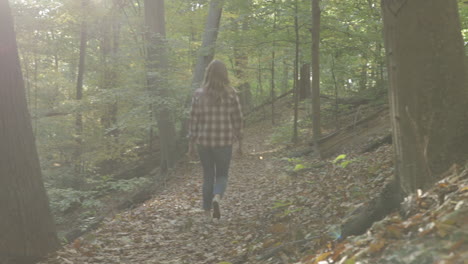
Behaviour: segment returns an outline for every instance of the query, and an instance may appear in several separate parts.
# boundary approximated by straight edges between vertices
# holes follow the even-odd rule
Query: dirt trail
[[[86,263],[197,264],[216,264],[224,262],[235,264],[295,263],[298,259],[323,247],[333,238],[328,235],[331,226],[339,224],[343,217],[378,191],[392,173],[391,148],[385,145],[372,153],[357,155],[350,152],[344,161],[350,165],[345,167],[333,162],[334,157],[320,161],[310,156],[287,159],[297,148],[288,149],[283,145],[272,145],[267,142],[275,129],[264,115],[259,122],[252,122],[245,130],[244,155],[232,159],[228,188],[221,205],[222,217],[220,221],[207,222],[201,209],[202,168],[199,163],[184,161],[180,162],[168,181],[166,189],[136,208],[118,213],[102,222],[99,228],[74,241],[52,256],[41,264]],[[297,171],[291,169],[300,163],[306,169]]]
[[[167,189],[137,208],[117,214],[111,219],[105,220],[99,228],[74,242],[43,263],[175,263],[218,263],[224,261],[232,261],[233,256],[247,257],[244,251],[263,225],[262,220],[265,210],[271,207],[271,199],[282,185],[277,176],[274,161],[270,160],[272,147],[264,143],[270,127],[260,128],[253,126],[246,130],[243,156],[233,158],[230,172],[228,189],[221,205],[222,217],[220,221],[207,222],[201,209],[201,197],[202,169],[198,162],[181,162],[169,181]]]

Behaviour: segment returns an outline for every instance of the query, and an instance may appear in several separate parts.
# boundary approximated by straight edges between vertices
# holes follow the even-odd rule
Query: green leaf
[[[333,163],[337,163],[337,162],[346,158],[346,155],[344,154],[340,154],[342,155],[337,156],[333,162]]]
[[[301,171],[299,170],[305,169],[305,166],[302,164],[297,164],[294,169],[293,171],[296,172]]]
[[[339,165],[343,168],[346,168],[351,162],[351,160],[348,160],[343,162]]]

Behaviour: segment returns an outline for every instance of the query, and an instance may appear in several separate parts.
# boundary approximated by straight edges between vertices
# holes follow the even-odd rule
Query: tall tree
[[[299,78],[300,76],[299,85],[299,100],[303,100],[310,97],[311,89],[311,85],[310,76],[311,78],[310,69],[310,65],[309,63],[305,63],[300,67],[300,71]]]
[[[159,129],[160,165],[161,171],[165,173],[168,169],[173,167],[176,158],[175,145],[175,128],[172,116],[167,101],[169,99],[167,86],[168,86],[167,78],[168,72],[168,55],[166,39],[165,14],[164,0],[145,0],[145,21],[147,33],[147,82],[150,90],[155,97],[160,97],[157,101],[162,102],[154,105],[154,111]]]
[[[299,112],[298,114],[299,102],[299,47],[300,43],[299,26],[298,16],[299,16],[298,4],[298,0],[295,0],[294,5],[294,20],[295,42],[295,49],[294,72],[294,83],[293,87],[294,91],[293,95],[294,97],[294,108],[293,131],[293,136],[292,140],[294,143],[298,143],[298,118]]]
[[[82,17],[80,39],[80,46],[79,59],[77,80],[76,87],[76,97],[75,99],[79,102],[83,99],[83,84],[85,68],[85,63],[88,33],[87,24],[86,11],[89,3],[88,0],[82,0],[81,3],[82,13]],[[80,109],[76,114],[75,121],[75,130],[76,144],[77,144],[74,156],[75,168],[75,173],[82,173],[83,168],[81,154],[82,156],[82,144],[83,142],[82,138],[83,134],[83,117]]]
[[[250,109],[252,99],[251,86],[247,77],[247,73],[248,63],[249,57],[246,51],[239,47],[240,44],[242,44],[242,41],[236,41],[236,45],[234,47],[234,55],[235,73],[236,77],[241,81],[238,88],[240,91],[240,100],[242,104],[243,109],[247,111]],[[235,20],[233,23],[235,28],[235,32],[239,35],[239,39],[242,40],[242,36],[244,32],[248,30],[248,20],[244,19],[241,26]]]
[[[394,147],[396,156],[396,175],[403,189],[407,193],[430,186],[454,161],[467,158],[468,152],[467,132],[468,128],[468,92],[465,72],[463,42],[456,0],[425,0],[397,1],[381,0],[384,18],[384,33],[388,64],[392,126]]]
[[[49,206],[48,200],[42,180],[41,171],[28,110],[24,84],[18,56],[17,45],[13,28],[13,23],[8,0],[0,0],[0,135],[0,211],[2,215],[0,219],[0,263],[29,263],[58,248],[59,244],[56,234],[54,223]]]
[[[218,34],[224,1],[222,0],[211,0],[209,6],[208,15],[205,26],[201,49],[199,51],[194,73],[193,72],[192,89],[198,89],[203,80],[205,69],[208,65],[213,59],[215,52],[215,46]]]
[[[320,50],[319,46],[320,42],[320,20],[321,12],[319,2],[320,4],[320,0],[312,0],[312,28],[311,32],[312,38],[312,48],[311,52],[312,56],[312,61],[311,65],[312,71],[312,116],[313,136],[313,140],[315,148],[316,153],[320,155],[318,142],[321,135],[321,126],[320,103]]]
[[[384,34],[388,68],[392,127],[395,156],[395,179],[385,186],[380,195],[369,203],[369,206],[343,224],[342,231],[343,237],[364,233],[371,225],[399,207],[403,197],[419,189],[428,189],[453,163],[464,162],[468,159],[468,141],[466,140],[468,128],[468,91],[467,87],[465,57],[456,0],[417,0],[405,1],[381,0],[384,19]]]
[[[100,49],[101,53],[100,60],[102,67],[101,77],[99,79],[99,88],[108,91],[118,88],[121,83],[120,76],[118,70],[121,64],[119,60],[120,38],[121,25],[119,19],[119,4],[118,0],[111,0],[111,7],[106,15],[102,18],[100,36]],[[105,174],[109,174],[115,169],[117,162],[115,158],[111,155],[115,150],[116,146],[119,146],[119,131],[117,127],[117,119],[119,107],[117,97],[112,95],[114,93],[108,93],[110,98],[106,100],[102,106],[103,112],[100,119],[105,137],[104,147],[107,151],[110,157],[104,160],[100,165],[100,173]]]
[[[275,125],[275,101],[276,97],[275,92],[275,70],[276,64],[275,66],[276,53],[275,48],[276,50],[276,39],[274,38],[272,42],[271,63],[271,85],[270,83],[271,88],[270,93],[271,99],[271,115],[272,125]],[[273,31],[276,31],[277,25],[277,16],[278,10],[276,4],[276,0],[272,0],[274,1],[272,3],[274,7],[273,18],[273,26],[272,24]]]

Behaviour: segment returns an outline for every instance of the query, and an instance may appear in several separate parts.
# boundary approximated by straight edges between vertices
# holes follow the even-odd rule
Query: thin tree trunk
[[[282,90],[281,93],[285,93],[286,91],[290,90],[288,83],[289,79],[289,71],[288,60],[285,58],[283,58],[282,63],[282,68],[283,66],[281,85]]]
[[[88,4],[88,0],[82,0],[81,4],[83,17],[82,18],[80,41],[80,49],[78,70],[76,90],[76,97],[75,99],[79,102],[83,99],[83,84],[85,68],[85,63],[87,44],[87,29],[86,12]],[[79,174],[83,172],[83,167],[81,155],[82,155],[83,129],[83,119],[81,110],[76,112],[75,123],[75,127],[76,147],[74,155],[74,161],[75,163],[74,168],[75,172]]]
[[[299,92],[299,96],[300,100],[303,100],[310,97],[311,91],[311,87],[310,76],[311,78],[310,71],[310,63],[306,63],[301,66],[300,73]]]
[[[33,112],[36,117],[37,117],[38,109],[38,64],[37,53],[35,53],[34,56],[34,112]],[[33,129],[34,136],[38,135],[37,134],[38,124],[38,119],[36,118],[33,119],[34,124]]]
[[[339,113],[338,94],[338,87],[337,80],[335,72],[335,61],[334,54],[332,54],[331,57],[332,64],[331,69],[332,78],[334,83],[334,93],[335,99],[334,106],[335,118],[335,122],[336,130],[338,131],[340,128],[340,124],[338,119]]]
[[[247,54],[238,47],[236,46],[234,49],[234,61],[236,77],[240,80],[239,91],[240,89],[240,100],[244,110],[247,111],[251,108],[252,100],[252,96],[250,87],[250,83],[248,82],[247,77],[245,71],[248,66],[248,60],[249,58]],[[249,25],[244,21],[241,28],[241,36],[243,31],[246,31]],[[237,26],[237,23],[233,22],[236,26],[236,31],[240,31]]]
[[[276,67],[275,61],[276,57],[276,53],[275,48],[276,50],[276,39],[273,39],[272,45],[271,60],[271,90],[270,94],[271,98],[271,117],[272,125],[275,125],[275,102],[276,98],[275,91],[275,75],[276,71],[275,67]],[[277,24],[277,13],[276,0],[273,0],[272,4],[276,7],[273,8],[275,8],[273,16],[273,32],[276,32]]]
[[[298,0],[295,0],[295,14],[294,18],[295,40],[295,50],[294,73],[294,111],[293,132],[293,136],[292,141],[295,143],[299,142],[298,141],[298,121],[299,87],[298,75],[299,67],[299,35],[298,12]]]
[[[2,215],[0,219],[0,263],[32,263],[42,257],[58,248],[59,244],[52,215],[50,210],[46,193],[42,180],[41,171],[26,100],[25,88],[21,71],[15,36],[10,8],[7,0],[0,0],[0,51],[0,113],[0,211]]]
[[[158,97],[163,100],[170,100],[169,95],[167,77],[169,73],[168,68],[168,55],[166,39],[165,14],[164,0],[145,0],[145,21],[147,28],[147,39],[148,43],[147,50],[147,80],[149,88],[153,96]],[[157,120],[159,136],[160,160],[160,164],[161,172],[166,173],[174,166],[176,159],[175,128],[171,112],[166,103],[154,104],[153,111]]]
[[[120,86],[120,83],[118,69],[120,63],[118,59],[120,36],[120,20],[116,17],[118,13],[118,3],[114,0],[108,14],[103,18],[101,32],[101,41],[100,45],[102,70],[99,84],[99,88],[103,90],[109,90],[114,89]],[[118,106],[118,102],[116,98],[111,98],[109,103],[102,104],[101,123],[105,139],[104,143],[104,147],[108,153],[112,153],[119,142],[119,130],[116,126],[117,122]],[[99,172],[102,174],[110,174],[115,169],[116,159],[112,158],[108,158],[99,164]]]
[[[275,96],[276,98],[275,91],[275,52],[273,49],[272,53],[271,70],[271,88],[270,92],[271,100],[271,117],[272,125],[275,125]]]
[[[359,83],[359,87],[360,91],[362,91],[366,90],[367,86],[367,82],[368,66],[368,61],[367,54],[363,54],[364,63],[362,64],[360,74]]]
[[[319,44],[320,42],[320,20],[321,12],[319,4],[321,2],[318,0],[312,0],[312,52],[311,50],[312,58],[312,114],[313,136],[313,140],[315,148],[316,153],[320,156],[319,139],[321,136],[321,125],[320,102],[320,52]]]

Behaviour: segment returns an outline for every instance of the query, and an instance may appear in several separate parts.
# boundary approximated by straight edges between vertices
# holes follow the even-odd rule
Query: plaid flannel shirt
[[[192,106],[190,115],[189,132],[189,137],[191,142],[197,144],[209,147],[216,147],[232,145],[237,140],[242,140],[243,119],[240,102],[237,95],[228,96],[227,101],[220,104],[212,105],[205,103],[208,100],[201,100],[205,93],[202,89],[197,89],[192,99]]]

